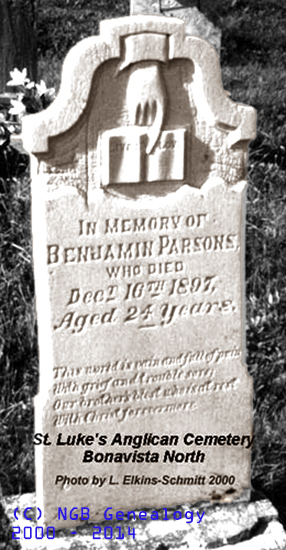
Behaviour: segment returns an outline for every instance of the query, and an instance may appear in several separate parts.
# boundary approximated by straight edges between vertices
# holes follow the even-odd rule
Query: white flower
[[[26,113],[26,109],[24,104],[23,104],[21,100],[15,100],[11,99],[11,102],[12,106],[9,110],[9,114],[14,115],[21,117]]]
[[[51,102],[55,99],[56,95],[55,97],[55,88],[51,88],[47,89],[47,90],[45,94],[45,98]]]
[[[35,82],[31,81],[30,82],[26,84],[26,88],[29,89],[31,89],[35,87],[35,85],[36,87]]]
[[[9,86],[18,86],[25,85],[25,83],[29,82],[29,79],[27,79],[27,69],[25,68],[21,71],[19,71],[16,67],[14,70],[10,72],[10,75],[12,79],[6,84]]]
[[[37,91],[40,97],[46,93],[47,89],[45,82],[42,79],[40,83],[41,84],[36,84]]]

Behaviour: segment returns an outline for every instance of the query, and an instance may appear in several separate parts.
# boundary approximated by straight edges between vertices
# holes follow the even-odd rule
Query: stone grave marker
[[[43,523],[56,527],[75,525],[69,511],[87,506],[91,522],[101,521],[107,508],[117,511],[161,507],[207,500],[226,503],[242,495],[250,483],[250,458],[252,442],[252,382],[244,362],[244,211],[247,144],[255,136],[255,111],[250,107],[232,102],[222,87],[218,58],[213,48],[200,38],[184,35],[184,22],[174,18],[141,15],[101,22],[100,36],[85,39],[72,49],[64,63],[60,93],[54,103],[44,112],[23,119],[23,138],[26,149],[31,153],[34,262],[39,330],[40,386],[35,402],[36,481],[38,505],[43,511]],[[58,508],[66,509],[67,519],[58,516]]]

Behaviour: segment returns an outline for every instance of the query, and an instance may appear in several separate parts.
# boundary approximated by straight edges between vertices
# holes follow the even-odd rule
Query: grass
[[[285,284],[286,262],[286,237],[285,210],[286,206],[285,187],[285,171],[276,164],[265,162],[254,162],[250,173],[248,190],[246,238],[247,324],[247,363],[254,380],[254,425],[256,437],[252,468],[253,472],[252,478],[254,487],[268,495],[280,509],[281,517],[286,524],[285,496],[286,492],[286,404],[285,400],[286,374],[285,364],[286,358],[286,340],[285,336],[286,316],[286,289]]]
[[[14,178],[7,181],[0,179],[0,200],[1,222],[0,244],[1,248],[1,276],[0,281],[1,311],[0,358],[1,362],[0,379],[0,449],[1,457],[0,486],[8,493],[28,491],[33,484],[34,469],[32,460],[31,437],[33,430],[33,410],[32,397],[37,391],[38,372],[37,349],[37,328],[34,301],[34,287],[32,263],[30,215],[30,182],[28,174],[21,178]]]
[[[255,423],[259,438],[259,446],[258,458],[260,466],[257,470],[256,477],[258,483],[262,484],[270,494],[285,504],[286,484],[286,469],[285,426],[286,410],[285,397],[286,375],[285,363],[286,353],[286,290],[285,283],[286,261],[285,186],[285,170],[272,163],[262,163],[256,168],[254,186],[249,188],[252,207],[249,211],[249,231],[251,241],[256,243],[255,254],[248,248],[248,275],[247,286],[249,319],[248,342],[249,365],[254,376],[255,383],[256,407]],[[269,469],[267,464],[273,464]]]
[[[286,93],[285,53],[286,35],[286,26],[281,24],[286,13],[282,3],[276,2],[267,3],[267,15],[265,10],[266,2],[258,1],[255,9],[253,5],[242,7],[240,14],[227,13],[223,24],[224,32],[223,43],[227,51],[223,50],[222,61],[222,71],[224,87],[231,92],[232,99],[252,105],[257,109],[258,119],[257,137],[250,145],[246,222],[246,288],[247,310],[247,364],[254,381],[254,428],[256,439],[252,459],[252,483],[254,488],[268,496],[279,509],[280,517],[286,527],[286,367],[286,287],[285,283],[286,265],[286,196],[285,192],[286,170]]]
[[[267,495],[279,509],[281,518],[286,526],[286,334],[286,194],[285,190],[286,174],[286,26],[281,23],[285,17],[285,8],[280,0],[260,0],[250,3],[243,0],[235,2],[221,0],[210,15],[222,29],[222,72],[224,87],[231,92],[232,99],[252,105],[258,110],[258,135],[250,145],[246,225],[247,355],[247,363],[254,380],[254,422],[256,438],[252,464],[252,482],[256,490]],[[37,346],[37,329],[34,305],[34,290],[31,251],[30,202],[29,177],[23,176],[0,180],[0,208],[1,220],[0,243],[1,260],[0,291],[1,298],[0,369],[0,459],[2,466],[0,473],[0,484],[5,494],[34,491],[34,470],[32,441],[33,427],[33,410],[32,397],[37,393],[38,373]],[[80,1],[74,0],[80,11],[68,10],[67,2],[51,0],[48,8],[42,6],[39,15],[40,42],[39,61],[39,75],[50,86],[58,87],[60,66],[67,49],[80,38],[96,33],[100,18],[128,14],[129,2],[98,2],[98,13],[91,12],[91,2],[86,1],[83,8]],[[77,26],[73,22],[80,14],[81,18]]]

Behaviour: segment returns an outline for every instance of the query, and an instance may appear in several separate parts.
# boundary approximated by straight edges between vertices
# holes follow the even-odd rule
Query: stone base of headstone
[[[35,521],[36,511],[35,494],[25,494],[21,496],[6,497],[3,501],[6,517],[10,524],[9,529],[7,521],[7,532],[0,537],[0,550],[12,550],[16,548],[23,550],[70,550],[74,549],[91,550],[98,546],[102,550],[106,550],[110,547],[111,539],[103,539],[104,527],[113,526],[113,532],[117,533],[116,528],[119,522],[125,538],[117,542],[115,534],[112,541],[118,548],[142,550],[148,547],[155,550],[184,550],[188,549],[197,550],[214,548],[228,550],[275,550],[282,550],[286,548],[286,534],[282,525],[278,520],[278,513],[271,503],[267,499],[254,502],[234,502],[230,504],[212,504],[201,502],[195,506],[185,504],[175,508],[168,507],[168,520],[164,519],[165,512],[159,511],[159,520],[111,521],[100,523],[102,535],[101,540],[96,542],[93,538],[94,524],[87,524],[77,527],[75,522],[75,527],[71,529],[60,529],[55,532],[55,538],[51,540],[36,538],[36,527],[42,525],[41,520]],[[12,541],[12,526],[20,527],[20,541]],[[194,510],[193,523],[187,524],[184,515],[187,510]],[[174,510],[181,512],[182,519],[178,520],[173,519]],[[135,539],[128,535],[128,528],[135,529]],[[204,510],[204,516],[198,524],[197,510],[201,516]],[[14,512],[16,507],[19,520],[15,521]],[[33,520],[25,520],[23,513],[28,508],[25,514]],[[106,533],[109,538],[111,530],[107,529]],[[25,526],[26,530],[26,540],[23,535]],[[37,536],[42,535],[38,529]]]
[[[208,41],[216,50],[219,56],[220,54],[221,40],[221,30],[214,25],[197,7],[186,7],[182,5],[182,2],[175,0],[166,0],[161,7],[162,11],[161,15],[179,18],[184,20],[185,24],[185,31],[187,35],[192,35],[200,37]],[[131,0],[131,8],[130,13],[131,15],[144,14],[156,14],[160,15],[160,8],[158,0]]]

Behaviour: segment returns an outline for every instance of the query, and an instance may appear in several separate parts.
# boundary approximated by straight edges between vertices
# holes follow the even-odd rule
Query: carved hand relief
[[[166,91],[159,63],[145,62],[144,67],[143,65],[138,67],[135,65],[130,76],[127,89],[127,105],[129,116],[130,124],[149,127],[148,133],[148,143],[146,149],[148,155],[153,152],[160,136],[166,109]]]
[[[132,24],[120,19],[115,30],[108,22],[102,23],[103,38],[83,42],[78,55],[79,60],[67,58],[66,65],[70,82],[64,83],[57,99],[52,107],[43,114],[33,117],[35,128],[41,116],[41,135],[33,143],[27,135],[26,147],[41,160],[41,172],[47,174],[47,185],[51,190],[67,185],[74,187],[87,198],[91,190],[117,184],[170,182],[200,187],[210,178],[218,177],[228,184],[233,185],[245,177],[246,144],[253,136],[255,116],[251,108],[233,103],[224,92],[220,79],[220,71],[216,54],[207,43],[195,37],[184,37],[182,25],[178,20],[160,18],[160,32],[152,32],[152,27],[158,23],[158,19],[151,16],[152,24],[147,31],[144,25],[144,16],[133,18],[137,32],[132,31]],[[95,58],[94,66],[87,65],[84,86],[82,77],[76,73],[82,71],[81,60],[88,56]],[[77,160],[66,167],[65,156],[75,156]],[[74,98],[78,92],[81,101],[75,104]],[[74,68],[71,72],[68,67],[74,61]],[[24,120],[23,135],[27,134],[26,128]],[[111,49],[110,44],[111,35],[114,43]],[[147,191],[152,194],[152,185]]]
[[[126,127],[103,132],[101,136],[102,174],[102,185],[116,184],[180,180],[184,180],[185,129],[169,131],[162,131],[164,120],[166,120],[168,105],[167,90],[162,69],[162,63],[168,62],[168,43],[166,35],[145,34],[130,36],[125,39],[124,60],[120,64],[119,70],[128,71],[126,95],[126,104],[128,116],[128,123]],[[151,58],[155,61],[146,60]]]

